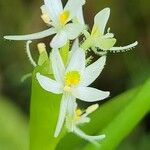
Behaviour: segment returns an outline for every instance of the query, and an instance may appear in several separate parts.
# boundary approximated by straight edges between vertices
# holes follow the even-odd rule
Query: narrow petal
[[[83,75],[83,80],[81,82],[82,85],[87,86],[94,82],[101,73],[105,65],[106,61],[106,56],[102,56],[102,57],[98,59],[98,60],[87,67],[86,67],[85,71]]]
[[[105,28],[109,18],[110,14],[110,8],[106,8],[104,9],[98,13],[95,17],[94,22],[94,26],[98,27],[99,29],[99,31],[103,36]]]
[[[63,31],[60,32],[56,34],[58,35],[55,35],[55,36],[52,40],[50,44],[51,47],[54,48],[58,48],[62,47],[66,44],[68,39],[67,40],[67,36],[65,32]]]
[[[99,90],[94,88],[88,87],[77,87],[79,88],[72,89],[72,94],[77,98],[83,101],[89,102],[93,102],[105,99],[106,98],[110,95],[110,92],[104,91]]]
[[[96,145],[97,146],[99,146],[98,141],[99,141],[105,138],[106,137],[103,133],[103,135],[91,136],[86,134],[81,130],[79,128],[75,127],[74,129],[74,133],[85,140],[90,142]]]
[[[97,47],[100,48],[102,50],[108,50],[112,48],[115,44],[116,43],[116,39],[114,38],[99,38],[101,39],[97,39],[94,44],[96,48]]]
[[[77,17],[78,12],[77,14],[78,11],[76,10],[80,10],[85,3],[85,0],[68,0],[68,1],[64,9],[64,10],[68,10],[70,12],[70,16],[68,20],[70,20],[74,17]]]
[[[83,13],[83,9],[84,8],[80,7],[77,13],[77,18],[78,22],[82,24],[83,25],[85,25],[84,14]]]
[[[49,17],[51,18],[53,22],[57,23],[58,21],[59,14],[63,11],[62,3],[61,0],[44,0],[45,6],[46,6],[49,13]]]
[[[57,82],[61,83],[63,85],[65,71],[65,67],[64,66],[63,61],[58,50],[59,49],[53,49],[51,55],[52,67],[54,76]]]
[[[39,39],[52,35],[56,33],[55,29],[53,28],[49,28],[51,29],[47,29],[47,30],[35,33],[26,35],[16,35],[10,36],[12,35],[8,36],[4,36],[5,39],[10,40],[19,40],[17,41],[22,40],[32,40]]]
[[[59,134],[62,128],[63,124],[65,120],[65,118],[67,111],[68,100],[70,97],[69,98],[67,94],[63,94],[61,101],[60,108],[59,116],[58,121],[56,127],[55,134],[54,132],[54,137],[57,137]]]
[[[84,28],[85,27],[81,24],[75,23],[70,23],[65,26],[65,31],[67,35],[68,39],[73,40],[79,36],[82,32]]]
[[[79,39],[77,38],[74,42],[71,49],[69,59],[69,62],[71,58],[76,50],[79,49]]]
[[[84,50],[83,50],[79,48],[79,49],[76,50],[71,58],[71,59],[68,65],[66,72],[74,70],[78,71],[82,74],[85,68],[85,54]]]
[[[137,41],[133,43],[126,46],[120,47],[113,47],[109,49],[109,51],[116,52],[122,52],[130,50],[134,48],[134,47],[138,45],[138,42]]]
[[[36,76],[37,79],[42,88],[47,91],[50,92],[57,94],[61,94],[62,92],[62,85],[59,83],[47,77],[42,75],[39,73],[37,73]]]

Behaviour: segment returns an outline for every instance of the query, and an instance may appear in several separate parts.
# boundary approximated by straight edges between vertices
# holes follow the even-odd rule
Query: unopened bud
[[[40,54],[44,52],[45,50],[46,52],[46,45],[43,43],[39,43],[37,46]]]

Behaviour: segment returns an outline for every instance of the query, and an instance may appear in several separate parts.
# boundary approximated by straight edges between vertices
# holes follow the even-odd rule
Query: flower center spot
[[[62,25],[65,25],[69,17],[70,13],[70,12],[66,10],[62,12],[59,17],[59,20]]]
[[[74,86],[79,84],[80,80],[80,75],[78,71],[71,71],[67,73],[65,77],[65,84],[68,86]]]
[[[75,115],[76,113],[75,119],[78,120],[81,118],[82,113],[81,109],[76,109]]]

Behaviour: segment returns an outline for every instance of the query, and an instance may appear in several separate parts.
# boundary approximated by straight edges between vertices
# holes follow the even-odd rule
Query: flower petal
[[[56,33],[55,29],[53,28],[52,28],[39,32],[35,33],[26,35],[14,35],[10,36],[12,35],[8,36],[4,36],[5,39],[10,40],[32,40],[39,39],[52,35]]]
[[[77,11],[78,13],[77,9],[78,11],[81,7],[82,9],[82,7],[85,3],[85,0],[68,0],[68,1],[64,9],[65,10],[69,11],[70,12],[70,16],[68,20],[70,20],[74,17],[77,17]]]
[[[106,56],[103,56],[96,61],[87,67],[86,67],[85,71],[83,75],[83,80],[81,81],[81,85],[86,86],[87,86],[94,82],[100,74],[102,71],[106,62]]]
[[[53,73],[55,78],[57,82],[61,83],[63,85],[65,71],[65,67],[64,66],[63,61],[58,50],[59,49],[53,49],[51,54],[51,58]]]
[[[84,25],[85,25],[84,14],[83,13],[83,9],[84,8],[80,7],[77,13],[77,18],[78,22]]]
[[[93,102],[105,99],[106,98],[110,95],[110,92],[104,91],[99,90],[94,88],[88,87],[80,87],[72,89],[72,92],[73,96],[74,96],[79,99],[83,101],[89,102]]]
[[[110,14],[110,8],[106,8],[104,9],[98,13],[95,17],[94,22],[94,26],[98,27],[99,29],[99,31],[103,36],[105,28],[109,18]]]
[[[77,38],[74,42],[71,49],[69,57],[69,62],[74,53],[79,47],[79,39]]]
[[[67,40],[67,36],[65,32],[64,31],[60,31],[62,32],[57,33],[53,39],[52,40],[50,44],[51,47],[54,48],[58,48],[62,47],[66,44],[68,39]]]
[[[46,6],[49,13],[49,17],[51,18],[53,22],[58,23],[58,19],[59,15],[63,10],[62,4],[61,0],[44,0],[45,6]]]
[[[58,136],[60,132],[62,127],[65,120],[65,117],[67,112],[68,98],[66,94],[65,93],[62,97],[60,107],[59,117],[58,120],[55,131],[54,136],[55,137],[57,137]]]
[[[74,133],[85,140],[90,142],[98,146],[99,146],[99,143],[96,141],[99,141],[105,138],[106,137],[103,133],[103,135],[91,136],[84,133],[83,131],[76,127],[74,127]]]
[[[74,71],[78,71],[82,74],[85,68],[85,54],[84,50],[83,50],[80,48],[76,50],[72,56],[67,68],[66,72],[76,70]]]
[[[69,94],[65,93],[64,92],[61,102],[60,107],[60,111],[58,120],[55,132],[54,137],[57,137],[59,134],[63,125],[64,121],[65,121],[66,113],[69,114],[67,113],[71,113],[75,110],[74,107],[76,107],[75,98]]]
[[[75,23],[70,23],[65,26],[65,31],[67,35],[68,39],[73,40],[79,36],[82,32],[84,28],[85,27],[81,24]]]
[[[42,75],[39,73],[37,73],[36,76],[37,79],[42,88],[47,91],[50,92],[57,94],[61,94],[62,92],[62,85],[55,81],[47,77]]]

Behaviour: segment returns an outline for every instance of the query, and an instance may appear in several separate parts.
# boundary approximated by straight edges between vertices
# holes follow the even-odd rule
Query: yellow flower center
[[[67,20],[68,20],[70,13],[70,12],[66,10],[62,12],[59,17],[59,20],[62,25],[65,25]]]
[[[78,71],[71,71],[67,73],[65,77],[65,85],[68,86],[74,86],[79,84],[80,80],[80,75]]]
[[[81,109],[76,109],[76,113],[75,111],[76,114],[75,119],[78,120],[81,118],[82,113]]]

